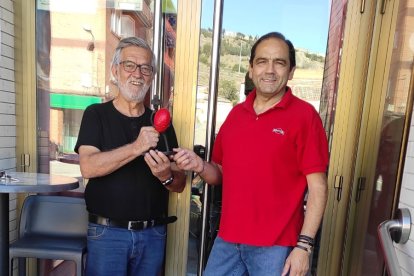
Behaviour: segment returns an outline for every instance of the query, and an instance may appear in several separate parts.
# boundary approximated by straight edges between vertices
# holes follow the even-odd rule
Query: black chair
[[[14,258],[19,258],[19,275],[25,275],[25,258],[31,258],[74,261],[76,264],[76,272],[78,276],[83,275],[84,266],[83,263],[83,257],[86,252],[86,244],[88,217],[85,203],[83,198],[61,196],[39,195],[30,195],[25,200],[23,205],[20,219],[19,234],[19,238],[10,245],[10,270],[12,275]]]

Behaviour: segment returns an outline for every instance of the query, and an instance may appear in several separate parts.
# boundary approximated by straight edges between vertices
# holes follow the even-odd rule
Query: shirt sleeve
[[[299,145],[298,158],[300,162],[301,170],[304,175],[320,172],[326,172],[328,164],[328,158],[329,160],[327,137],[320,118],[318,113],[315,110],[311,115],[307,126],[303,128],[302,135],[303,135],[300,140],[301,145]]]
[[[221,128],[214,142],[213,150],[212,155],[212,161],[216,163],[217,164],[222,165],[223,154],[222,147],[222,128]]]
[[[103,134],[100,121],[98,114],[93,105],[91,105],[85,110],[83,115],[79,132],[77,142],[74,149],[76,153],[78,153],[79,147],[83,145],[88,145],[93,146],[99,149],[103,148],[102,147],[102,143],[101,138]]]

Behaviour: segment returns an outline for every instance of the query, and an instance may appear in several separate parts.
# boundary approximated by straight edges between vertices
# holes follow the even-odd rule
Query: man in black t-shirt
[[[86,267],[86,275],[102,276],[107,275],[158,275],[161,270],[164,258],[166,230],[166,224],[175,221],[176,217],[168,217],[168,192],[182,192],[185,185],[185,176],[163,152],[169,148],[178,148],[176,134],[171,124],[162,135],[166,136],[167,145],[151,124],[152,111],[144,106],[144,99],[152,81],[156,64],[153,52],[144,40],[134,37],[121,39],[116,49],[111,66],[112,79],[119,89],[118,95],[111,101],[105,103],[92,105],[87,108],[83,116],[75,151],[79,153],[80,167],[82,176],[89,179],[85,192],[85,199],[89,213],[88,248]]]

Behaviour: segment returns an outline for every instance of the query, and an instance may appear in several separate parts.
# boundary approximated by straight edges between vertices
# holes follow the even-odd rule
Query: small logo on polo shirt
[[[285,133],[283,129],[279,128],[274,128],[272,131],[272,132],[277,134],[284,135]]]

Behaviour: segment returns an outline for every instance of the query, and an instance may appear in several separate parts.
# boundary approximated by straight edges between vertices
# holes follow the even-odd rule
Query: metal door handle
[[[391,276],[398,276],[402,275],[401,271],[396,254],[393,244],[393,241],[400,244],[403,244],[407,242],[409,238],[411,229],[411,215],[409,209],[405,208],[397,209],[396,219],[392,220],[388,220],[383,222],[379,225],[377,230],[379,238],[387,269],[387,270]]]

